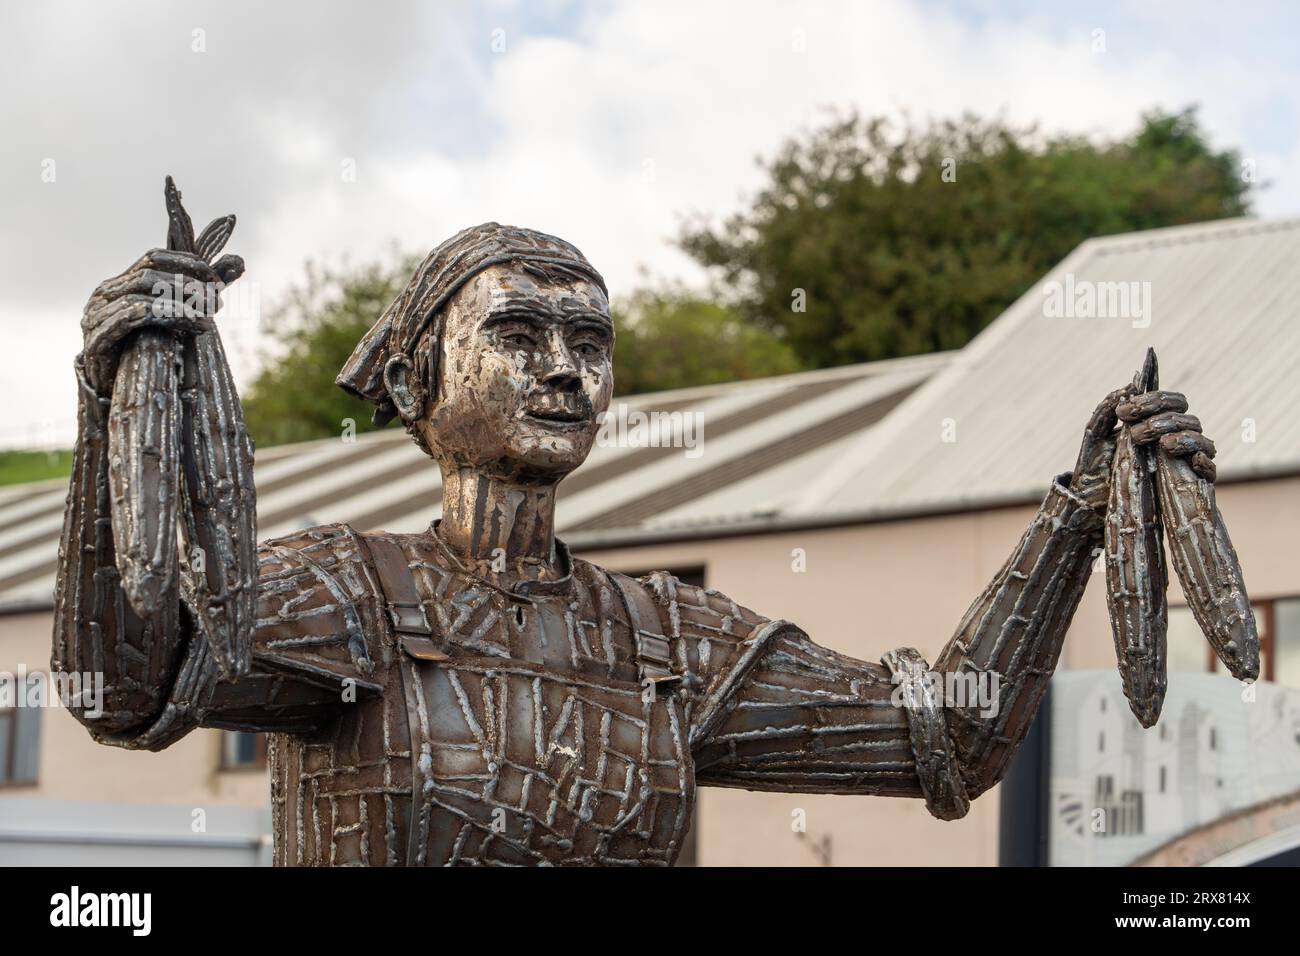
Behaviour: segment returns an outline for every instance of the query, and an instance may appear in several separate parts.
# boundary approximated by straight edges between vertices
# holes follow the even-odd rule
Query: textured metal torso
[[[682,846],[695,791],[682,698],[676,692],[644,693],[638,682],[636,648],[627,608],[605,572],[577,560],[568,579],[541,585],[521,600],[459,572],[431,535],[372,538],[370,543],[391,627],[377,677],[383,693],[344,709],[336,723],[310,736],[277,735],[272,748],[273,797],[277,816],[277,862],[292,865],[603,864],[670,865]],[[394,596],[393,580],[403,573],[413,591]]]

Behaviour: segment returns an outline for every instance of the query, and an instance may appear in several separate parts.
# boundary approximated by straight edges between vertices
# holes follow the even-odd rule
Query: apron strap
[[[633,578],[616,572],[605,571],[622,596],[633,631],[639,680],[642,686],[654,686],[656,692],[670,690],[681,680],[681,675],[674,673],[669,640],[664,635],[658,608],[644,587]]]

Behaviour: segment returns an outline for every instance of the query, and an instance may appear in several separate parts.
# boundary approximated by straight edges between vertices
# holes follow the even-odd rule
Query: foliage
[[[1237,151],[1213,151],[1199,126],[1194,108],[1177,114],[1149,113],[1131,138],[1099,142],[1076,136],[1043,137],[1036,132],[974,117],[901,129],[882,118],[843,117],[803,138],[791,138],[765,167],[768,182],[744,209],[717,225],[697,216],[685,226],[679,240],[683,249],[714,272],[718,295],[756,327],[778,332],[807,366],[820,367],[961,347],[1077,245],[1089,237],[1248,214],[1248,183]],[[805,310],[797,311],[799,290],[803,290]]]
[[[746,322],[733,310],[697,296],[684,289],[671,287],[638,291],[614,308],[617,339],[615,351],[615,383],[618,394],[634,394],[783,374],[802,368],[792,350],[773,333]]]
[[[308,265],[306,281],[292,289],[268,328],[278,348],[265,357],[262,371],[241,397],[249,430],[259,447],[340,435],[348,418],[354,421],[357,433],[373,430],[370,405],[351,396],[334,384],[335,378],[358,342],[404,285],[416,265],[412,259],[334,270]]]

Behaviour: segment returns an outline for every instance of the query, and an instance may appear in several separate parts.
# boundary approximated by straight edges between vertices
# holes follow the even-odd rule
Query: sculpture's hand
[[[1131,386],[1113,390],[1096,408],[1087,425],[1069,488],[1100,512],[1105,510],[1108,497],[1111,467],[1114,456],[1118,405],[1131,396]]]
[[[1213,459],[1216,453],[1214,442],[1202,434],[1201,423],[1197,417],[1187,414],[1188,402],[1183,394],[1170,391],[1152,391],[1137,395],[1120,403],[1115,410],[1119,419],[1130,426],[1131,437],[1136,445],[1149,445],[1158,441],[1162,450],[1176,457],[1186,458],[1196,475],[1210,482],[1215,482],[1217,471]]]
[[[96,390],[106,395],[112,386],[113,375],[125,340],[140,329],[149,328],[180,334],[197,334],[214,328],[212,317],[220,304],[220,290],[243,274],[245,264],[238,256],[226,255],[211,265],[198,254],[153,248],[124,272],[101,283],[90,296],[84,311],[82,322],[84,345],[82,356],[87,377]]]
[[[1201,434],[1201,424],[1195,416],[1185,414],[1189,404],[1181,393],[1160,390],[1134,394],[1132,385],[1111,392],[1097,407],[1087,425],[1071,483],[1071,489],[1099,511],[1104,511],[1107,503],[1111,467],[1115,451],[1116,424],[1119,420],[1131,426],[1131,435],[1136,444],[1145,445],[1159,440],[1162,448],[1176,456],[1187,458],[1198,475],[1210,481],[1215,479],[1215,447],[1210,440]]]

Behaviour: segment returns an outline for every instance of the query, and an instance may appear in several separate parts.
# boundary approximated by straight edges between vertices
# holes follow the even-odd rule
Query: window
[[[1300,687],[1300,596],[1256,601],[1252,603],[1260,638],[1261,649],[1260,678],[1286,686]],[[1169,607],[1167,664],[1170,670],[1194,671],[1205,670],[1226,674],[1226,670],[1206,642],[1188,607]]]
[[[226,770],[259,769],[264,768],[267,764],[266,738],[264,734],[233,731],[227,731],[223,733],[221,769]]]
[[[0,785],[36,784],[37,779],[42,708],[24,706],[0,708]]]
[[[1273,637],[1272,646],[1273,674],[1271,679],[1285,686],[1300,687],[1300,597],[1269,602],[1271,610],[1269,625]]]

